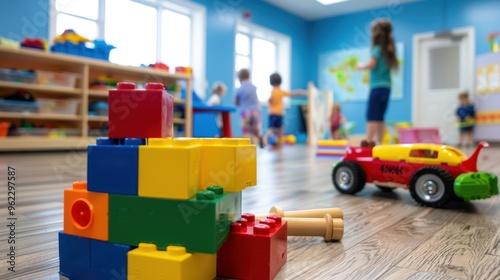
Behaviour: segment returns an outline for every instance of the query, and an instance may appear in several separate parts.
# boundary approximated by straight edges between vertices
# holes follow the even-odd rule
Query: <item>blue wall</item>
[[[49,6],[49,0],[18,0],[14,1],[4,0],[0,0],[0,36],[20,41],[25,37],[33,37],[48,38]]]
[[[485,39],[488,33],[499,30],[500,18],[497,13],[500,9],[500,0],[428,0],[404,5],[393,4],[383,8],[320,20],[309,23],[311,38],[311,63],[310,67],[311,79],[317,82],[318,72],[318,58],[320,53],[350,48],[369,47],[369,25],[372,20],[379,17],[388,17],[393,21],[396,41],[404,43],[405,52],[404,59],[404,99],[391,101],[386,118],[389,121],[411,121],[412,61],[412,38],[417,33],[441,31],[444,27],[450,29],[471,26],[475,27],[476,33],[476,53],[481,54],[489,51],[489,46]],[[343,102],[342,109],[347,118],[357,123],[354,133],[365,133],[365,120],[366,102]]]

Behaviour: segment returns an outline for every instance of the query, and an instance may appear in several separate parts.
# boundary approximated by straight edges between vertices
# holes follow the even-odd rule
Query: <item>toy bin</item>
[[[441,139],[439,135],[439,128],[417,128],[398,128],[399,136],[399,143],[404,144],[423,143],[427,143],[442,144]]]
[[[21,127],[17,129],[13,132],[13,136],[48,136],[54,138],[61,138],[69,136],[78,136],[80,132],[79,131],[78,129],[65,128],[36,128],[32,127],[28,128]]]
[[[81,101],[77,99],[47,99],[39,98],[38,101],[40,104],[39,112],[42,113],[53,114],[76,115],[78,112],[78,107]]]
[[[35,83],[37,79],[37,74],[33,72],[29,71],[22,70],[8,69],[0,69],[0,80],[5,81],[13,82],[30,83]]]
[[[4,100],[0,100],[0,111],[3,112],[8,112],[29,113],[37,113],[39,110],[40,105],[39,102],[23,101]]]
[[[110,51],[115,47],[107,44],[101,40],[95,40],[93,48],[87,47],[85,43],[81,43],[75,44],[71,42],[57,42],[49,49],[53,52],[70,54],[80,56],[97,59],[109,61]]]
[[[66,73],[62,72],[60,73],[56,72],[42,71],[37,71],[38,75],[38,83],[43,85],[56,86],[73,88],[76,87],[76,83],[78,76],[77,74],[71,73]]]
[[[108,103],[106,102],[97,102],[90,105],[90,112],[95,112],[95,115],[100,116],[108,116]]]
[[[0,138],[3,138],[7,137],[9,128],[11,124],[8,122],[0,122]]]

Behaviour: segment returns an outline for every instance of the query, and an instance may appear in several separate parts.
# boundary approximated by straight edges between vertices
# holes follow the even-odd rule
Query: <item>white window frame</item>
[[[272,42],[276,45],[276,58],[277,72],[282,76],[282,81],[281,88],[286,91],[290,91],[291,83],[291,38],[288,36],[266,28],[244,21],[238,20],[234,35],[234,39],[239,32],[250,37],[249,46],[250,72],[252,73],[252,41],[254,38],[258,38]],[[261,100],[261,105],[267,105],[268,101]],[[235,47],[234,58],[236,61],[236,55],[238,55]],[[235,63],[232,69],[236,68]],[[235,75],[235,80],[237,79],[237,75]]]
[[[206,83],[205,79],[206,55],[206,8],[202,5],[186,0],[130,0],[141,4],[146,5],[157,9],[158,16],[157,27],[157,52],[156,56],[158,61],[161,61],[161,16],[161,12],[165,9],[191,17],[190,59],[190,63],[193,70],[193,77],[197,77],[193,82],[193,89],[201,98],[205,98]],[[58,14],[69,14],[67,15],[78,17],[96,22],[98,27],[98,38],[105,38],[105,0],[99,0],[99,11],[97,20],[81,17],[76,15],[58,11],[56,9],[56,0],[50,0],[49,40],[49,42],[53,42],[53,39],[60,34],[56,34],[56,21]],[[181,65],[172,65],[176,67]]]

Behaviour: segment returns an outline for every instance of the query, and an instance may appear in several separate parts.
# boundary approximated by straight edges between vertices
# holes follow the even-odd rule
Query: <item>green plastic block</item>
[[[159,249],[164,249],[169,245],[185,246],[188,252],[197,252],[215,254],[227,237],[231,223],[241,216],[241,192],[223,193],[223,189],[219,187],[210,187],[205,190],[199,191],[194,198],[187,200],[179,200],[120,195],[109,195],[109,242],[138,246],[140,242],[156,244]]]
[[[460,175],[455,179],[454,186],[454,190],[456,195],[466,201],[489,198],[493,196],[498,194],[498,180],[497,176],[489,173],[483,172],[473,172],[471,173],[465,173]]]

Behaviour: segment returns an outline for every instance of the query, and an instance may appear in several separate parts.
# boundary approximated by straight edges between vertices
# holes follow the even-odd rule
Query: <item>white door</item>
[[[455,30],[450,33],[439,36],[435,34],[423,34],[414,36],[414,61],[413,90],[413,123],[415,127],[438,127],[442,142],[451,145],[456,145],[458,141],[458,131],[455,114],[458,104],[458,94],[463,91],[468,91],[470,95],[470,100],[473,100],[474,54],[474,31],[471,27],[465,29]]]

